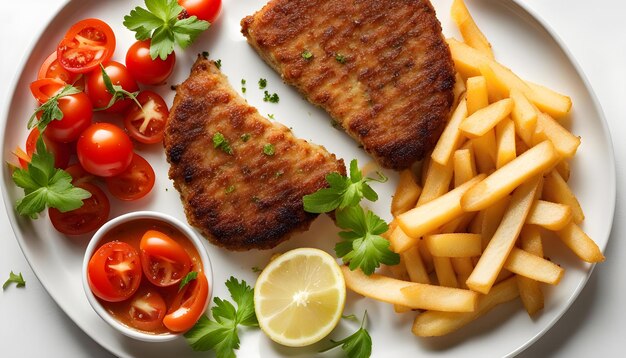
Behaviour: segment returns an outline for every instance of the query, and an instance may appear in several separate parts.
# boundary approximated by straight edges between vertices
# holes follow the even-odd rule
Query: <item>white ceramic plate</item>
[[[521,76],[571,95],[574,105],[571,117],[571,130],[582,137],[582,144],[572,166],[571,184],[587,214],[584,228],[602,249],[606,246],[612,222],[615,199],[615,171],[610,136],[600,108],[588,84],[574,61],[556,37],[539,19],[511,1],[484,0],[469,2],[470,10],[492,43],[497,58]],[[417,339],[409,332],[413,314],[397,316],[389,306],[349,293],[345,312],[360,315],[367,309],[370,323],[368,328],[373,338],[373,356],[510,356],[518,353],[547,331],[570,306],[588,279],[592,266],[581,263],[560,245],[547,242],[547,255],[568,270],[558,288],[546,287],[546,307],[535,319],[529,319],[519,301],[499,307],[478,321],[447,337],[431,339]],[[239,88],[241,79],[247,80],[247,100],[264,114],[274,114],[277,121],[292,127],[296,135],[320,144],[347,161],[355,157],[363,164],[370,160],[346,134],[332,128],[328,115],[306,102],[295,90],[281,82],[280,78],[249,47],[240,33],[239,20],[262,7],[264,0],[233,1],[225,0],[224,9],[218,21],[189,50],[177,52],[177,65],[171,83],[179,83],[185,78],[197,53],[209,50],[212,58],[222,60],[222,68],[235,88]],[[80,270],[83,253],[89,237],[67,238],[57,233],[45,217],[35,221],[17,217],[12,204],[21,194],[12,181],[5,165],[2,177],[5,202],[14,231],[24,253],[41,282],[61,308],[89,335],[106,349],[119,356],[183,357],[194,354],[182,340],[159,344],[150,344],[134,341],[113,331],[90,307],[81,287]],[[24,142],[27,135],[25,123],[36,106],[27,88],[40,64],[53,49],[70,25],[83,18],[98,17],[110,24],[115,31],[118,43],[114,59],[123,62],[126,50],[134,40],[133,34],[122,26],[122,17],[141,1],[103,0],[70,1],[51,21],[34,45],[15,84],[13,95],[2,126],[3,160],[13,160],[11,150]],[[271,254],[302,246],[315,246],[331,252],[337,239],[336,230],[328,218],[320,217],[307,232],[269,252],[230,253],[206,243],[215,271],[215,296],[228,297],[223,283],[231,274],[254,284],[256,274],[250,269],[255,266],[263,267]],[[137,150],[153,164],[157,173],[156,187],[150,197],[129,204],[112,200],[112,217],[131,211],[142,209],[158,210],[185,220],[178,196],[167,176],[167,165],[161,148],[136,145]],[[242,347],[237,353],[241,356],[308,356],[326,346],[327,341],[305,349],[290,349],[274,344],[257,330],[246,330],[242,335]],[[375,186],[382,199],[371,208],[388,220],[390,198],[397,180],[396,175],[388,172],[392,178],[387,184]],[[447,36],[459,36],[449,18],[450,0],[435,0],[434,4]],[[280,105],[262,102],[263,94],[256,84],[260,77],[268,78],[268,90],[280,94]],[[353,322],[342,322],[329,338],[341,338],[357,328]],[[158,89],[170,103],[174,95],[167,85]]]

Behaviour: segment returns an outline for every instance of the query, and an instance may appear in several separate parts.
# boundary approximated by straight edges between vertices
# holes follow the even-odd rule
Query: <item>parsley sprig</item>
[[[16,209],[18,213],[36,219],[39,213],[47,207],[55,208],[63,212],[74,210],[83,205],[83,200],[88,198],[92,195],[86,190],[75,187],[71,183],[72,177],[62,169],[54,168],[54,157],[52,153],[48,151],[41,135],[36,144],[36,149],[26,170],[18,168],[14,171],[12,176],[13,180],[17,186],[24,189],[25,196],[16,202]]]
[[[196,16],[192,16],[185,18],[178,18],[183,9],[176,0],[145,0],[146,9],[138,6],[125,16],[123,24],[130,30],[135,32],[135,38],[138,40],[145,40],[151,38],[150,55],[153,60],[159,57],[164,61],[174,50],[174,46],[177,45],[183,49],[188,47],[199,35],[199,34],[210,27],[209,21],[199,20]]]
[[[339,235],[343,240],[336,244],[335,249],[337,256],[343,259],[344,263],[348,264],[351,271],[360,268],[367,275],[371,275],[380,264],[393,265],[397,265],[400,260],[400,256],[396,253],[390,250],[390,242],[380,235],[384,233],[388,230],[388,226],[386,222],[369,210],[365,212],[362,207],[358,205],[335,211],[337,226],[347,231],[340,232]]]
[[[2,287],[3,290],[7,288],[11,283],[15,283],[17,288],[18,287],[24,287],[26,283],[24,279],[23,278],[22,273],[16,274],[12,271],[11,270],[9,278],[5,281],[5,282]]]
[[[323,213],[330,212],[336,209],[343,209],[350,206],[358,205],[363,197],[373,202],[378,200],[378,195],[371,187],[368,182],[374,181],[384,183],[389,179],[381,172],[377,172],[378,178],[363,177],[356,160],[352,160],[350,164],[350,176],[349,178],[338,173],[331,173],[326,176],[326,180],[331,187],[322,189],[312,194],[303,197],[305,211],[313,213]]]
[[[61,120],[64,115],[59,106],[59,98],[79,93],[81,91],[71,85],[67,85],[57,93],[49,98],[45,103],[38,107],[30,118],[27,125],[28,129],[32,129],[33,127],[37,126],[40,133],[43,133],[48,124],[54,120]],[[41,112],[41,117],[37,120],[37,114]]]
[[[230,302],[217,297],[214,299],[215,305],[211,310],[213,316],[213,320],[203,315],[193,328],[183,335],[193,350],[200,351],[214,350],[218,358],[227,357],[235,357],[234,349],[239,349],[240,343],[238,332],[238,325],[254,327],[258,326],[258,322],[256,316],[254,308],[254,290],[243,280],[239,281],[231,276],[225,283],[233,301],[237,304],[237,308]]]
[[[198,273],[197,271],[191,271],[187,273],[187,274],[181,281],[179,285],[179,291],[192,281],[196,279],[197,279]]]
[[[221,132],[216,132],[213,136],[212,140],[214,148],[219,149],[220,149],[227,154],[232,155],[233,153],[232,149],[229,142],[224,136]]]
[[[116,102],[125,98],[128,98],[133,100],[142,111],[143,107],[137,99],[136,97],[140,91],[134,92],[130,92],[126,90],[120,85],[113,85],[112,81],[110,77],[107,73],[103,65],[100,64],[101,71],[106,90],[112,95],[112,96],[109,102],[106,107],[98,108],[94,109],[94,111],[100,111],[105,110],[113,106]]]
[[[349,358],[367,358],[371,356],[372,346],[372,339],[368,332],[364,327],[366,322],[367,311],[365,311],[360,328],[353,334],[339,341],[332,341],[333,345],[319,352],[322,353],[340,346]]]

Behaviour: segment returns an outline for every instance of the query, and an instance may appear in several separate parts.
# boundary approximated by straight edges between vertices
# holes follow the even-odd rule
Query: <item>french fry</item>
[[[509,115],[513,107],[513,102],[510,98],[505,98],[477,111],[461,122],[459,129],[470,138],[476,138],[483,135],[496,126],[496,124]]]
[[[509,118],[505,118],[497,124],[495,129],[497,153],[496,164],[496,168],[498,169],[505,165],[516,157],[515,129],[513,121]]]
[[[471,188],[462,196],[461,203],[462,209],[466,211],[476,211],[484,209],[510,193],[514,189],[521,184],[529,179],[542,173],[554,166],[559,159],[558,155],[554,147],[550,141],[545,141],[530,149],[501,168],[495,171],[482,181]],[[399,224],[403,225],[401,221]]]
[[[408,275],[409,275],[410,281],[420,283],[426,284],[430,284],[430,279],[424,263],[417,246],[414,246],[402,253],[401,256],[404,260]]]
[[[490,58],[494,58],[491,45],[485,36],[481,31],[470,14],[463,0],[454,0],[451,9],[451,17],[458,27],[465,42]]]
[[[456,258],[451,258],[451,262],[454,270],[458,276],[459,288],[467,288],[466,283],[465,283],[467,279],[473,270],[474,266],[473,266],[471,258],[465,257],[460,257]]]
[[[400,172],[399,181],[395,193],[393,196],[391,206],[391,212],[394,217],[409,210],[414,207],[421,192],[421,187],[416,182],[411,170],[407,169]]]
[[[514,106],[512,112],[512,118],[514,122],[517,135],[522,139],[527,146],[532,146],[532,138],[534,133],[537,120],[537,112],[534,107],[523,93],[515,87],[510,92],[510,98],[514,101]]]
[[[556,231],[565,227],[572,219],[572,210],[569,206],[542,200],[537,200],[533,205],[529,214],[526,220],[526,223],[540,226],[550,230]]]
[[[478,176],[447,193],[427,203],[417,207],[397,217],[398,224],[406,234],[415,239],[420,237],[433,231],[443,224],[460,216],[464,213],[460,203],[461,197],[471,188],[486,177],[483,174]],[[411,246],[398,247],[394,245],[396,252],[403,252]]]
[[[437,278],[439,286],[455,288],[458,288],[459,286],[456,276],[451,263],[450,258],[446,257],[438,257],[433,255],[433,260],[435,271]]]
[[[394,278],[399,280],[408,281],[409,277],[404,260],[401,255],[400,262],[396,265],[388,266]],[[411,307],[404,306],[397,304],[393,305],[395,313],[405,313],[411,311]]]
[[[482,76],[485,78],[487,85],[489,101],[493,103],[508,97],[509,90],[506,86],[496,75],[491,67],[487,63],[479,64],[479,70]]]
[[[562,126],[554,119],[550,116],[544,113],[538,113],[537,122],[532,141],[536,144],[547,139],[551,141],[560,155],[565,158],[572,158],[575,154],[580,143],[580,138],[574,135]]]
[[[455,75],[455,84],[453,88],[454,100],[454,104],[458,104],[464,92],[465,93],[466,92],[466,88],[465,83],[463,79],[459,73],[457,72]]]
[[[573,221],[577,224],[582,223],[585,217],[581,206],[578,200],[565,181],[557,171],[553,170],[546,176],[542,194],[543,198],[550,201],[567,205],[572,209]]]
[[[453,220],[452,220],[441,226],[439,231],[443,234],[458,232],[462,232],[466,230],[467,227],[473,219],[477,212],[468,212]]]
[[[556,118],[562,117],[570,111],[572,104],[571,98],[567,96],[558,93],[546,87],[533,83],[529,81],[525,81],[526,85],[532,90],[535,95],[534,98],[541,98],[544,100],[538,101],[534,101],[534,104],[542,111],[547,113]]]
[[[516,154],[519,155],[527,151],[530,147],[517,135],[516,136]]]
[[[399,280],[377,274],[367,276],[359,269],[352,271],[346,266],[341,267],[347,287],[357,293],[377,300],[409,307],[413,309],[431,309],[440,311],[459,312],[472,312],[475,308],[478,295],[474,292],[467,290],[430,285]]]
[[[524,183],[514,191],[511,201],[497,230],[484,251],[472,273],[466,282],[467,286],[471,289],[484,294],[488,293],[495,281],[518,237],[526,218],[537,195],[542,177],[538,176]]]
[[[555,168],[561,176],[566,183],[569,179],[571,173],[570,169],[570,165],[568,161],[567,160],[563,160],[559,162]]]
[[[467,79],[466,86],[466,103],[467,107],[468,115],[474,114],[477,110],[487,107],[489,103],[486,79],[482,76],[475,76]]]
[[[541,235],[539,228],[533,225],[524,225],[520,234],[520,244],[522,249],[539,257],[543,257],[544,256],[542,240]]]
[[[487,246],[492,237],[495,233],[499,226],[501,222],[505,212],[511,200],[511,196],[507,195],[489,207],[483,210],[484,214],[480,229],[480,233],[482,238],[482,249],[484,250]]]
[[[452,154],[458,147],[462,138],[459,128],[460,123],[468,116],[467,107],[467,103],[465,99],[462,99],[452,115],[431,154],[431,157],[433,161],[445,166],[449,161]]]
[[[419,314],[415,319],[412,328],[413,334],[420,337],[424,337],[443,336],[457,330],[481,316],[493,308],[498,305],[515,299],[519,294],[515,278],[513,277],[495,285],[488,295],[479,296],[476,310],[472,312],[462,313],[458,313],[435,311],[429,311]]]
[[[427,274],[431,273],[434,269],[433,258],[429,251],[426,247],[425,245],[417,245],[420,256],[421,257],[425,267]]]
[[[517,280],[520,297],[525,308],[530,316],[532,316],[544,308],[544,297],[539,282],[536,281],[523,276],[517,276]],[[543,247],[539,229],[533,225],[525,225],[521,231],[519,240],[521,248],[526,251],[543,259]]]
[[[471,142],[473,146],[477,168],[480,173],[489,173],[494,170],[497,157],[497,148],[495,134],[495,130],[490,130],[480,137],[472,139]]]
[[[564,269],[557,265],[547,260],[527,252],[519,248],[513,247],[503,267],[514,273],[537,281],[555,285],[559,283],[564,273]]]
[[[584,261],[592,263],[602,262],[606,259],[597,245],[579,226],[572,222],[571,222],[561,230],[557,231],[557,235],[561,241],[573,251],[578,257]]]
[[[434,257],[467,257],[478,256],[482,253],[481,240],[481,235],[464,233],[449,233],[445,234],[425,235],[423,242]]]
[[[472,178],[476,176],[477,172],[474,157],[472,154],[473,151],[469,149],[459,149],[454,152],[453,159],[454,187],[457,187],[468,181]]]
[[[398,225],[392,232],[389,238],[391,248],[394,252],[401,253],[405,251],[416,244],[417,240],[407,235],[402,228]]]
[[[418,199],[416,206],[419,206],[429,202],[444,194],[448,191],[453,174],[453,162],[449,161],[446,165],[442,165],[432,159],[428,168],[428,172],[422,191]]]

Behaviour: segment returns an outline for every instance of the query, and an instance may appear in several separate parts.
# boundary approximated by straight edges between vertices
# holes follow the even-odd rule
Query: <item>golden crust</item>
[[[323,108],[383,166],[395,169],[402,169],[423,158],[434,146],[443,129],[453,102],[454,65],[433,8],[428,0],[366,0],[356,1],[334,0],[273,0],[252,16],[248,16],[241,21],[242,32],[264,60],[280,73],[286,82],[296,87],[313,103]],[[312,56],[307,60],[301,55],[307,50]]]
[[[235,92],[213,62],[199,58],[192,68],[190,77],[178,87],[166,130],[164,140],[167,159],[171,166],[169,174],[181,196],[189,223],[197,228],[213,243],[230,250],[269,249],[289,238],[292,233],[306,230],[317,215],[303,211],[302,197],[326,186],[325,176],[331,172],[345,173],[344,163],[320,146],[295,138],[289,129],[279,124],[268,121]],[[233,155],[213,146],[213,134],[220,133],[229,141]],[[272,144],[275,155],[264,154],[265,144]],[[250,135],[249,140],[243,142],[242,135]]]

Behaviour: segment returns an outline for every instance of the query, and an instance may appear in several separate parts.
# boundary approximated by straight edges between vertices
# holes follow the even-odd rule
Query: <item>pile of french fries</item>
[[[545,306],[541,284],[557,285],[564,274],[564,268],[544,258],[542,240],[555,236],[581,259],[589,263],[603,262],[604,256],[592,239],[587,236],[580,227],[584,217],[580,204],[568,185],[570,160],[574,157],[581,140],[558,122],[567,115],[571,107],[570,98],[545,87],[523,80],[506,67],[495,61],[491,46],[474,21],[462,0],[455,0],[452,6],[452,16],[464,40],[447,39],[458,74],[455,91],[457,105],[431,156],[424,161],[419,180],[410,169],[401,173],[391,210],[394,217],[387,236],[394,251],[401,255],[401,264],[389,268],[394,277],[374,274],[368,277],[359,271],[343,270],[347,286],[360,294],[393,304],[397,313],[419,310],[411,330],[418,336],[441,336],[454,331],[498,305],[520,297],[529,315],[534,315]],[[546,235],[549,230],[556,235]]]

